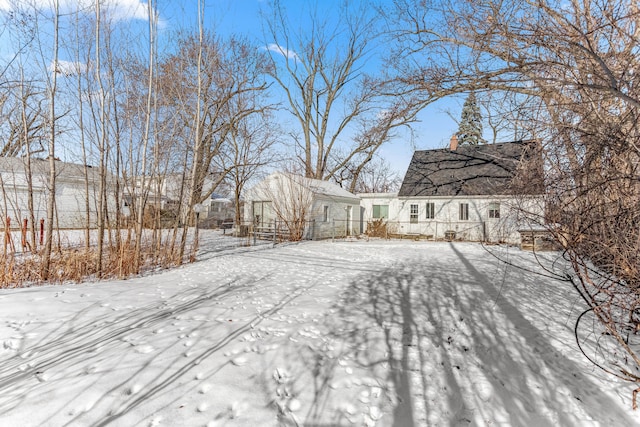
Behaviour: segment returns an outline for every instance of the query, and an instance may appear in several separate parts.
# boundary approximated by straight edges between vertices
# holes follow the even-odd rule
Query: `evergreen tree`
[[[473,145],[484,144],[487,142],[482,137],[483,130],[481,113],[476,101],[475,93],[471,92],[466,99],[462,109],[461,118],[457,135],[458,137],[459,145]]]

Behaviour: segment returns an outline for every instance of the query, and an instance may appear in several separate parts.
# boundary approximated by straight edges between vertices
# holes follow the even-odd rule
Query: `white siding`
[[[81,165],[75,165],[59,162],[56,166],[57,170],[56,191],[56,205],[55,209],[56,221],[55,227],[64,228],[84,228],[86,224],[86,210],[85,206],[87,195],[85,189],[84,178],[80,175],[85,167]],[[13,159],[2,159],[0,175],[0,214],[3,219],[3,226],[7,217],[11,217],[11,227],[18,228],[23,220],[31,218],[28,206],[28,190],[25,169],[22,159]],[[46,219],[46,214],[48,199],[48,165],[41,160],[33,160],[32,179],[34,215],[37,224],[42,219]],[[89,186],[89,202],[91,226],[95,226],[97,217],[97,204],[94,196],[98,192],[97,175],[95,170],[89,170],[90,181]],[[107,208],[111,215],[115,215],[116,200],[113,194],[109,192]]]
[[[305,238],[312,239],[321,239],[360,234],[360,198],[351,194],[331,183],[299,177],[291,178],[288,174],[274,173],[245,193],[245,206],[244,217],[246,222],[253,222],[253,203],[257,201],[269,201],[279,205],[281,212],[288,205],[306,205],[308,225],[306,229]],[[327,206],[327,217],[325,222],[325,206]],[[351,211],[351,219],[347,218],[349,210]]]
[[[421,235],[436,239],[444,239],[447,231],[455,233],[456,238],[461,240],[518,243],[520,238],[518,230],[533,222],[543,223],[544,207],[541,197],[472,196],[458,197],[399,198],[395,193],[380,194],[360,194],[364,215],[365,229],[367,223],[373,220],[373,205],[387,205],[389,209],[387,223],[387,228],[390,234],[411,235]],[[492,203],[500,203],[500,218],[490,218],[489,208]],[[468,203],[468,219],[460,220],[460,203]],[[434,211],[434,218],[427,218],[427,203],[433,203]],[[417,205],[417,219],[412,222],[411,205]]]
[[[401,202],[398,198],[396,193],[364,193],[359,195],[361,198],[361,204],[363,211],[363,231],[366,233],[368,225],[372,223],[377,218],[374,218],[374,206],[388,206],[388,218],[386,221],[388,225],[388,229],[390,233],[398,233],[398,225],[400,220]]]
[[[399,234],[418,234],[430,236],[437,239],[445,238],[446,232],[454,232],[457,239],[475,241],[506,242],[515,244],[519,243],[519,236],[518,229],[522,227],[526,216],[534,215],[541,218],[544,211],[540,199],[532,198],[527,199],[501,196],[487,197],[475,196],[477,197],[439,197],[402,199],[400,205],[396,224]],[[489,218],[489,206],[494,203],[499,203],[500,218]],[[434,203],[435,211],[435,218],[431,219],[426,216],[426,203]],[[411,223],[411,205],[418,205],[418,223]],[[468,219],[460,219],[460,204],[468,204]]]
[[[310,235],[314,239],[324,239],[336,237],[343,237],[347,235],[360,235],[360,206],[359,199],[330,198],[321,196],[317,196],[314,200],[310,218],[312,222],[311,226]],[[328,208],[326,222],[324,216],[324,210],[325,206]],[[351,212],[351,219],[348,218],[349,209]]]

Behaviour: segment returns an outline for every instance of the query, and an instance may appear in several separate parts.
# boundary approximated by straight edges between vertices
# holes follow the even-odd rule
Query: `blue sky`
[[[379,154],[391,164],[399,173],[404,174],[415,149],[439,148],[447,145],[450,137],[457,129],[455,121],[448,115],[447,111],[457,118],[461,112],[462,100],[453,98],[439,101],[426,109],[419,116],[420,122],[413,125],[413,135],[404,132],[380,150]],[[223,36],[242,35],[257,43],[267,45],[276,41],[265,39],[263,34],[260,11],[268,5],[264,0],[211,0],[205,2],[205,24],[207,29]],[[197,2],[193,0],[158,0],[157,5],[160,20],[159,29],[165,42],[171,43],[171,35],[176,31],[183,29],[195,29],[197,24]],[[142,31],[147,25],[146,19],[147,3],[141,0],[108,0],[113,10],[113,16],[134,28],[139,27]],[[305,7],[316,2],[301,0],[280,0],[292,16],[306,17]],[[318,0],[324,13],[333,14],[339,13],[340,0]],[[73,9],[79,4],[91,5],[95,0],[60,0],[62,11]],[[0,0],[0,12],[6,12],[16,0]],[[52,4],[52,0],[29,0],[46,9]],[[71,60],[61,55],[61,60]]]
[[[424,110],[419,116],[420,122],[413,125],[413,136],[405,131],[379,151],[380,156],[387,160],[399,173],[404,174],[409,163],[414,149],[420,149],[439,148],[447,145],[452,134],[457,131],[457,124],[445,111],[450,111],[457,119],[461,110],[463,100],[452,99],[442,100]],[[265,43],[275,41],[264,40],[260,15],[260,9],[266,7],[266,2],[259,0],[230,0],[209,2],[205,12],[207,24],[222,34],[242,34]],[[187,4],[191,5],[196,2],[181,2],[182,6],[175,5],[175,12],[166,11],[166,18],[170,26],[177,25],[180,20],[193,22],[196,11],[191,7],[183,6]],[[282,4],[291,14],[305,17],[304,6],[315,2],[304,0],[281,0]],[[330,13],[338,13],[341,1],[331,0],[320,0],[324,11]],[[184,15],[179,15],[180,10]]]

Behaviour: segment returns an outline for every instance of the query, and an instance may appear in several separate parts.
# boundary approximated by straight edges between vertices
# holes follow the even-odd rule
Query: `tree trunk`
[[[54,221],[54,215],[56,204],[56,161],[55,154],[56,132],[56,114],[55,103],[57,86],[58,58],[58,51],[59,45],[58,41],[59,19],[59,0],[54,0],[54,24],[53,29],[54,33],[53,42],[53,58],[54,70],[52,73],[49,91],[50,100],[49,111],[50,130],[49,137],[49,173],[48,186],[49,196],[47,208],[46,238],[43,259],[42,273],[41,275],[43,280],[48,280],[50,273]]]

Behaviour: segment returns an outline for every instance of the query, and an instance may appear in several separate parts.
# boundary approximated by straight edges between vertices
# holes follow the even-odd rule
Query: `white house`
[[[188,189],[190,178],[189,174],[179,173],[168,173],[158,176],[137,176],[133,178],[133,186],[136,193],[140,194],[143,188],[148,189],[147,200],[147,204],[154,205],[161,209],[167,209],[180,204],[181,198],[183,206],[189,193]],[[202,191],[204,195],[213,192],[214,186],[218,181],[216,174],[211,173],[204,178]],[[129,203],[133,196],[127,193],[125,197]]]
[[[100,179],[98,169],[83,165],[56,161],[56,205],[55,212],[56,222],[55,226],[61,228],[84,228],[87,224],[86,202],[89,201],[89,221],[91,226],[96,225],[97,213],[97,197]],[[0,160],[0,214],[3,219],[3,226],[7,217],[11,218],[11,227],[18,227],[22,220],[30,218],[28,199],[29,191],[26,168],[26,162],[25,158],[3,157]],[[34,159],[30,160],[31,165],[33,212],[36,222],[46,218],[47,204],[49,195],[48,184],[50,168],[48,160]],[[114,212],[117,201],[114,196],[109,196],[107,202],[109,211]],[[88,194],[85,187],[85,174],[88,174],[89,188]]]
[[[219,225],[226,220],[234,221],[235,217],[235,204],[231,199],[216,193],[212,193],[209,199],[209,202],[206,206],[207,210],[206,215],[206,219],[215,220],[218,226]]]
[[[244,217],[252,223],[254,227],[268,229],[285,226],[291,229],[296,228],[303,233],[302,237],[309,239],[320,239],[361,234],[360,209],[360,198],[335,184],[325,181],[307,178],[287,173],[277,172],[270,175],[245,193],[245,213]]]
[[[520,239],[519,229],[527,228],[532,218],[537,218],[542,222],[544,217],[543,188],[540,181],[518,185],[517,178],[522,168],[540,168],[540,162],[536,162],[533,142],[516,142],[458,147],[453,138],[451,148],[416,151],[409,166],[398,194],[361,194],[363,211],[363,222],[369,223],[375,219],[384,218],[390,234],[424,236],[429,238],[518,243]],[[542,175],[535,173],[528,176]]]
[[[398,193],[358,193],[361,200],[361,218],[363,226],[363,232],[369,233],[374,221],[381,221],[387,224],[390,234],[397,234],[397,225],[399,221],[399,216],[401,204],[398,198]]]

